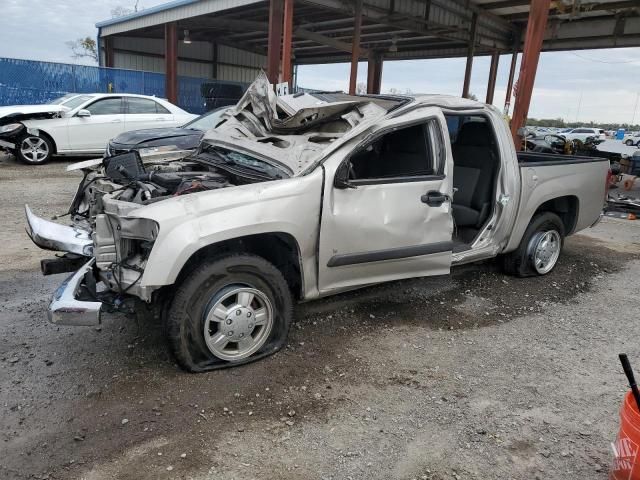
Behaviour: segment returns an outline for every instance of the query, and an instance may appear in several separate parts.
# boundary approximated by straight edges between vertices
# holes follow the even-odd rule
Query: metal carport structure
[[[177,75],[182,74],[227,80],[248,80],[263,67],[272,82],[292,82],[293,65],[351,62],[350,93],[355,93],[358,61],[368,61],[367,89],[368,93],[379,93],[384,61],[394,60],[467,57],[463,95],[468,96],[474,56],[492,55],[486,100],[489,104],[493,99],[499,54],[513,53],[507,95],[509,103],[514,80],[517,52],[523,52],[512,128],[514,132],[526,119],[540,51],[555,51],[640,46],[640,1],[537,0],[176,0],[168,3],[123,17],[98,23],[101,65],[166,72],[166,96],[174,102],[177,95]]]

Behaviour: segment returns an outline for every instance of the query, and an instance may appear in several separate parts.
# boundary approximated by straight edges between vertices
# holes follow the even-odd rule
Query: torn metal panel
[[[284,165],[295,174],[303,171],[316,160],[321,157],[324,151],[334,142],[364,123],[372,122],[381,118],[392,108],[406,100],[395,100],[348,96],[341,93],[331,94],[327,93],[317,95],[308,93],[276,97],[263,71],[247,90],[236,106],[229,109],[222,117],[222,123],[205,135],[202,142],[266,157],[275,163]]]
[[[61,105],[52,105],[46,104],[44,105],[24,105],[0,107],[0,124],[4,124],[9,121],[13,121],[40,118],[53,118],[61,116],[70,109]]]

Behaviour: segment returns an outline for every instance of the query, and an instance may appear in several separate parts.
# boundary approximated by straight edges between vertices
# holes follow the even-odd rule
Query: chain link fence
[[[165,97],[165,74],[121,69],[6,58],[0,58],[0,105],[42,104],[68,93],[133,93]],[[178,106],[189,112],[198,114],[206,112],[205,101],[201,94],[200,86],[208,80],[200,78],[178,76]]]

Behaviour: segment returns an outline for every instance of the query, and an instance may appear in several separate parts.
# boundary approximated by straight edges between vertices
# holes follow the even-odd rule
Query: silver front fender
[[[68,226],[61,225],[57,223],[46,220],[34,214],[26,204],[25,207],[25,212],[27,219],[26,232],[34,243],[41,248],[49,250],[62,251],[89,257],[93,255],[93,242],[89,233],[85,230]]]

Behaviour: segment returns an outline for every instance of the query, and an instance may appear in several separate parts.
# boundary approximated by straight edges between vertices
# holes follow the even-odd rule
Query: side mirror
[[[340,165],[336,171],[333,184],[335,188],[339,189],[356,188],[349,180],[350,161],[345,161]]]
[[[90,111],[85,109],[82,109],[77,112],[76,116],[81,117],[89,117],[91,116],[91,112]]]

